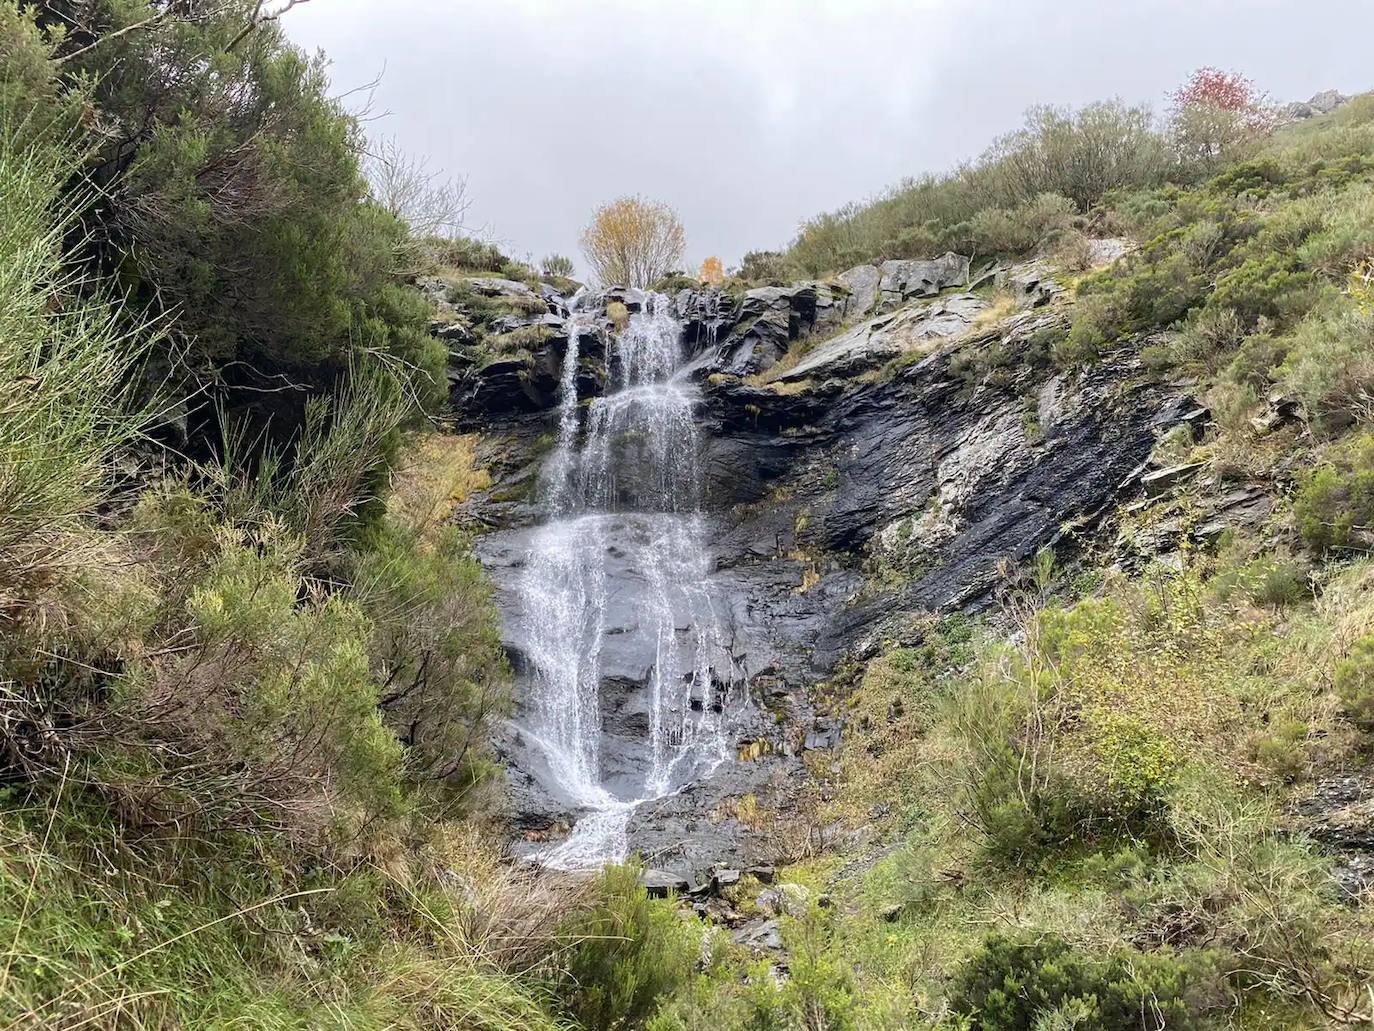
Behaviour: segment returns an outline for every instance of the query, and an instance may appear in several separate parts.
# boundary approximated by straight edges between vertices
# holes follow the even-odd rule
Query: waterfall
[[[628,825],[636,804],[670,793],[710,773],[729,753],[724,721],[735,674],[710,584],[701,497],[694,387],[676,374],[682,363],[682,329],[664,296],[651,294],[614,341],[614,383],[605,396],[589,401],[583,426],[577,389],[580,340],[591,328],[576,298],[570,307],[567,348],[561,372],[558,436],[539,481],[546,521],[534,532],[518,584],[519,618],[532,675],[524,729],[546,756],[550,775],[581,813],[567,839],[538,857],[547,865],[567,869],[594,867],[626,857]],[[603,657],[612,637],[648,665],[635,679],[642,689],[647,733],[635,743],[637,762],[611,779],[604,765],[602,723]]]

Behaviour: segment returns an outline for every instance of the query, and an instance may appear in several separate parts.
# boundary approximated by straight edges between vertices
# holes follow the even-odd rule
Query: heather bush
[[[1365,636],[1356,641],[1351,647],[1348,655],[1340,660],[1335,667],[1333,684],[1337,695],[1348,717],[1362,730],[1374,732],[1374,636]]]
[[[409,242],[405,223],[372,199],[359,160],[364,143],[359,124],[330,93],[324,63],[290,44],[275,20],[247,30],[252,4],[197,1],[169,13],[144,0],[97,0],[81,7],[81,32],[62,32],[70,17],[60,5],[40,4],[46,42],[59,60],[47,66],[59,94],[79,88],[89,104],[85,127],[137,127],[136,131],[92,132],[78,142],[84,170],[98,186],[100,202],[85,209],[79,254],[83,267],[99,275],[116,270],[130,312],[164,321],[165,333],[155,349],[158,376],[177,369],[182,390],[208,382],[230,410],[252,412],[272,435],[287,436],[298,427],[304,400],[329,391],[340,366],[363,354],[381,354],[416,371],[417,393],[431,403],[442,393],[444,353],[426,333],[427,308],[404,278]],[[202,419],[188,423],[198,455],[212,449],[216,427]],[[21,110],[44,101],[46,86],[20,98]],[[309,389],[282,391],[282,379]]]
[[[757,250],[745,253],[740,266],[736,274],[742,279],[751,282],[767,283],[787,279],[790,271],[787,265],[785,256],[779,251]]]
[[[1124,952],[1109,956],[1092,955],[1053,935],[1010,935],[994,931],[958,971],[950,990],[955,1011],[968,1017],[971,1027],[984,1031],[1039,1031],[1042,1019],[1056,1011],[1073,1013],[1086,1027],[1123,1028],[1138,1026],[1183,1028],[1195,1026],[1197,1015],[1189,997],[1193,984],[1211,976],[1205,957],[1162,953]]]
[[[570,279],[574,276],[575,268],[572,259],[564,255],[555,253],[546,256],[542,261],[541,266],[542,271],[545,276]]]
[[[1288,354],[1282,372],[1285,383],[1303,403],[1309,418],[1325,429],[1339,429],[1353,422],[1367,423],[1374,420],[1374,313],[1342,306],[1315,312],[1298,325],[1287,342]]]
[[[633,865],[609,866],[600,874],[595,905],[569,919],[558,931],[571,944],[563,961],[559,994],[565,1010],[583,1026],[608,1029],[635,1028],[651,1018],[664,998],[687,983],[702,952],[704,928],[695,921],[680,916],[672,904],[651,900],[638,880],[639,868]]]
[[[1327,450],[1327,461],[1304,476],[1294,506],[1294,513],[1298,528],[1309,547],[1318,554],[1362,545],[1368,540],[1374,521],[1374,436],[1366,434]]]

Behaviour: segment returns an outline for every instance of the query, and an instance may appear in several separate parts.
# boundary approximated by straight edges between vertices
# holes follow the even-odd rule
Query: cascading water
[[[558,440],[542,472],[541,491],[549,519],[534,534],[517,589],[522,633],[532,673],[526,732],[546,755],[550,776],[582,812],[568,838],[538,857],[546,865],[567,869],[594,867],[626,856],[628,823],[635,806],[709,774],[729,754],[723,718],[734,678],[732,662],[710,590],[700,499],[694,389],[676,374],[682,361],[681,328],[662,295],[650,295],[615,342],[615,389],[587,405],[586,427],[580,426],[577,381],[580,340],[591,328],[575,297],[568,320],[568,347],[563,361]],[[609,634],[639,634],[652,663],[643,673],[647,731],[641,761],[611,788],[603,768],[601,720],[602,656]],[[607,625],[611,606],[634,613],[632,626]],[[607,566],[613,561],[622,573],[612,582]],[[634,598],[612,597],[611,591],[634,591]]]

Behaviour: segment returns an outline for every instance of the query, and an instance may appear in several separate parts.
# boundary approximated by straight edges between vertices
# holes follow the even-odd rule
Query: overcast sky
[[[1164,94],[1200,64],[1242,70],[1278,100],[1304,99],[1324,87],[1351,93],[1374,87],[1374,2],[1367,0],[698,0],[313,0],[283,18],[287,33],[302,46],[327,52],[338,93],[382,76],[373,109],[389,113],[369,125],[445,172],[468,179],[471,228],[521,257],[561,252],[582,263],[576,241],[592,208],[621,194],[638,193],[674,205],[687,226],[689,262],[714,254],[734,265],[746,250],[784,246],[804,217],[868,196],[906,175],[942,170],[981,151],[993,136],[1018,126],[1023,109],[1034,103],[1076,104],[1111,96],[1164,106]]]

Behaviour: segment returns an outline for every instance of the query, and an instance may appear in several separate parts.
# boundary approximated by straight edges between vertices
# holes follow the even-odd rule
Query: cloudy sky
[[[1077,104],[1114,95],[1163,107],[1165,92],[1202,63],[1243,71],[1278,100],[1301,99],[1329,86],[1349,93],[1374,87],[1374,2],[1367,0],[656,0],[312,0],[284,17],[286,32],[302,46],[329,54],[335,90],[343,92],[382,76],[373,99],[373,134],[394,136],[403,148],[469,184],[469,226],[517,255],[577,254],[579,230],[596,204],[632,192],[673,204],[687,227],[692,264],[714,253],[732,265],[749,249],[782,246],[806,216],[870,195],[904,176],[947,168],[1019,124],[1022,110],[1034,103]]]

